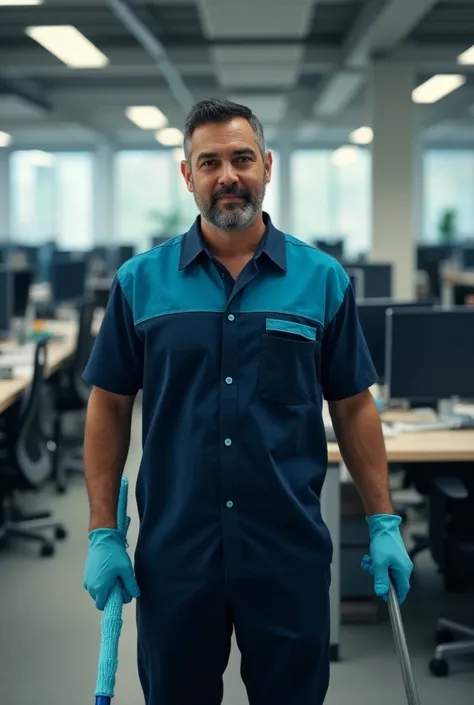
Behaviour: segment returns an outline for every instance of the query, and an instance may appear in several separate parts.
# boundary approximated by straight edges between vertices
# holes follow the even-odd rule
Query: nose
[[[230,162],[224,162],[222,163],[218,179],[220,185],[224,185],[228,186],[237,183],[238,177],[235,169],[232,163]]]

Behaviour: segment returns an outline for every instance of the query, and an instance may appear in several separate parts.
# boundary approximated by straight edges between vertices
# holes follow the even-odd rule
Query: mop
[[[95,705],[110,705],[114,694],[116,673],[118,664],[118,647],[122,624],[123,593],[118,581],[111,593],[105,606],[101,623],[101,639],[98,664],[98,671],[95,694],[96,698]],[[391,624],[406,694],[408,705],[420,705],[419,697],[412,669],[401,613],[393,584],[390,579],[390,585],[388,605]],[[118,504],[117,519],[117,528],[124,533],[126,538],[131,518],[127,516],[128,478],[122,477]]]
[[[110,705],[111,700],[114,696],[115,680],[118,663],[118,651],[119,641],[122,625],[123,592],[118,580],[109,596],[103,612],[101,623],[101,635],[95,696],[95,705]],[[131,518],[127,516],[128,479],[123,477],[121,483],[117,514],[117,528],[126,538]]]

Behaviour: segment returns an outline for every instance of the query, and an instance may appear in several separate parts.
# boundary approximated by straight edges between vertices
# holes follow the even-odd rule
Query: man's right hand
[[[89,551],[86,562],[84,578],[84,587],[95,601],[97,609],[104,610],[109,595],[117,580],[120,580],[123,593],[123,603],[128,603],[140,595],[131,561],[126,549],[126,539],[122,532],[115,529],[105,528],[99,528],[89,532]]]

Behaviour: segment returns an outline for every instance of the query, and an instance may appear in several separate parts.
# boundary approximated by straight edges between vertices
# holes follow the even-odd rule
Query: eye
[[[242,157],[238,157],[237,161],[241,163],[245,163],[253,160],[248,156],[240,156]]]
[[[207,160],[201,163],[201,167],[215,166],[217,162],[215,161],[217,160]]]

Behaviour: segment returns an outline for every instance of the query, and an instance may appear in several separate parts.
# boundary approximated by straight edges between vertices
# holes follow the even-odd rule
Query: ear
[[[265,155],[264,164],[264,180],[266,184],[270,183],[272,174],[273,159],[272,154],[269,150]]]
[[[181,163],[181,173],[185,181],[188,191],[192,193],[194,190],[191,168],[186,160],[182,160]]]

